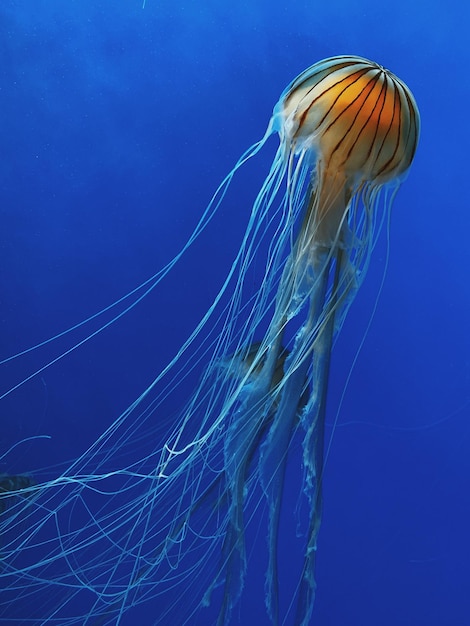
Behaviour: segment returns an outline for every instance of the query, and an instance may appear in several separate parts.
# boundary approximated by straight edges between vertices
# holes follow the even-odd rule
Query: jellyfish
[[[25,598],[41,593],[41,619],[59,620],[61,624],[122,623],[126,614],[145,601],[155,600],[161,604],[151,623],[194,624],[202,608],[217,605],[217,624],[229,624],[243,591],[249,565],[248,530],[263,509],[265,528],[257,542],[266,545],[265,604],[270,623],[310,624],[316,591],[315,563],[322,510],[326,406],[331,352],[349,308],[365,276],[381,227],[388,222],[392,201],[413,160],[418,141],[420,120],[416,102],[405,84],[384,67],[358,56],[337,56],[318,62],[299,75],[281,94],[263,138],[246,151],[216,191],[189,241],[169,264],[129,296],[132,303],[82,340],[79,346],[118,319],[157,286],[212,219],[232,187],[236,173],[276,136],[280,139],[272,164],[253,202],[246,230],[226,277],[209,308],[174,357],[128,409],[111,424],[94,443],[55,477],[36,488],[33,512],[28,508],[29,524],[16,540],[13,535],[5,551],[6,585],[17,591],[23,581]],[[298,464],[307,511],[302,562],[287,613],[281,615],[278,547],[288,459],[293,455],[293,440],[301,441]],[[200,372],[196,388],[163,434],[158,422],[170,399],[179,398],[182,381]],[[40,553],[35,559],[15,565],[18,548]],[[58,592],[48,601],[42,596],[46,584]],[[257,289],[250,290],[250,276],[258,271]],[[51,362],[73,351],[75,345]]]

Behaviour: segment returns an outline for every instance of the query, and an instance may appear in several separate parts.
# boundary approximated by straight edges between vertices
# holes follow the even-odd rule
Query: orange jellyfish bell
[[[337,56],[316,63],[296,78],[283,94],[274,112],[280,116],[280,132],[294,152],[311,149],[317,154],[317,174],[320,193],[317,212],[323,227],[318,226],[317,235],[326,244],[333,237],[351,196],[366,183],[381,185],[401,177],[408,169],[415,154],[419,132],[419,114],[415,100],[406,85],[392,73],[376,63],[356,56]]]

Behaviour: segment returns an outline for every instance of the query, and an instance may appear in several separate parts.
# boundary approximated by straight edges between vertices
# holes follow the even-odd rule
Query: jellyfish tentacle
[[[280,402],[267,438],[262,447],[260,459],[260,477],[262,486],[268,501],[269,511],[268,551],[269,557],[268,566],[266,574],[266,604],[269,615],[274,625],[278,625],[278,581],[277,546],[280,512],[284,487],[285,471],[288,449],[298,412],[298,405],[302,392],[308,367],[307,361],[303,361],[296,371],[283,386]],[[297,353],[295,348],[290,356],[288,361],[296,359]]]
[[[310,520],[302,574],[298,594],[296,622],[300,626],[308,626],[313,608],[316,586],[314,574],[316,557],[316,545],[322,517],[322,488],[324,448],[324,435],[327,395],[332,346],[335,333],[337,306],[340,295],[340,282],[344,271],[343,250],[338,248],[335,260],[335,273],[333,281],[331,297],[327,304],[326,320],[321,332],[316,337],[314,343],[314,357],[312,365],[312,391],[309,402],[302,413],[302,422],[306,431],[303,443],[303,456],[306,473],[304,490],[309,500]]]
[[[309,370],[312,351],[308,340],[322,334],[322,319],[324,315],[331,266],[333,261],[331,254],[323,248],[311,243],[315,233],[314,220],[311,224],[314,228],[309,237],[302,232],[294,247],[294,258],[287,266],[281,282],[280,292],[287,296],[283,301],[289,308],[281,311],[278,317],[282,320],[289,316],[291,319],[304,311],[304,304],[309,301],[307,319],[296,335],[293,349],[284,366],[284,376],[279,388],[280,399],[266,439],[263,444],[260,456],[260,481],[268,501],[269,511],[268,549],[269,559],[266,575],[266,606],[273,624],[279,624],[277,548],[281,506],[283,499],[283,492],[288,448],[299,412],[299,400],[304,394],[305,383]],[[303,251],[310,246],[311,250],[306,257]],[[279,323],[275,314],[273,324]],[[311,198],[310,204],[316,200]]]
[[[224,447],[226,483],[229,493],[229,522],[222,549],[222,558],[225,572],[224,596],[217,624],[225,624],[232,608],[240,596],[243,586],[246,569],[244,530],[244,505],[246,494],[246,479],[250,463],[258,447],[261,436],[266,429],[267,422],[271,419],[273,400],[269,393],[277,362],[282,350],[282,332],[280,332],[269,349],[261,371],[251,382],[247,382],[243,392],[245,396],[228,429]],[[256,357],[251,369],[258,367]]]

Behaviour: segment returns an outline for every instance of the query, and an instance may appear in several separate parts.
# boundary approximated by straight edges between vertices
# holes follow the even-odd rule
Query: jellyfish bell
[[[15,539],[15,525],[2,521],[10,542],[4,553],[4,587],[24,598],[40,598],[41,621],[51,618],[61,623],[117,623],[140,603],[157,597],[161,608],[157,623],[193,623],[199,607],[219,601],[217,624],[230,624],[232,611],[242,594],[248,565],[246,528],[265,504],[267,523],[266,609],[271,623],[309,624],[315,597],[315,558],[321,518],[324,434],[330,357],[334,340],[367,269],[374,245],[397,188],[413,159],[419,135],[419,114],[411,92],[398,78],[375,63],[353,56],[338,56],[316,63],[292,82],[282,94],[264,137],[246,152],[219,186],[187,244],[166,267],[132,293],[124,314],[155,289],[214,216],[238,170],[264,147],[271,135],[279,134],[279,145],[271,167],[253,203],[246,230],[230,270],[211,306],[177,354],[135,402],[57,477],[35,488],[35,498],[24,511],[28,530]],[[295,437],[301,440],[302,490],[309,512],[304,535],[303,560],[285,616],[280,617],[278,545],[287,458],[293,455],[291,443]],[[200,381],[165,436],[157,439],[154,424],[171,397],[179,402],[181,381],[204,361]],[[255,258],[261,258],[262,273],[256,290],[250,291],[246,278]],[[124,315],[121,311],[76,345],[84,343]],[[198,338],[198,350],[192,355],[189,348]],[[18,550],[27,563],[17,566]],[[179,594],[193,603],[186,609]]]
[[[301,74],[286,90],[274,110],[274,117],[280,133],[290,150],[296,153],[313,150],[317,161],[317,182],[322,194],[318,201],[319,220],[323,222],[331,238],[353,193],[367,183],[377,186],[399,179],[408,169],[414,157],[419,131],[419,114],[412,94],[399,79],[383,67],[360,57],[342,56],[320,61]],[[326,210],[328,218],[323,215]]]

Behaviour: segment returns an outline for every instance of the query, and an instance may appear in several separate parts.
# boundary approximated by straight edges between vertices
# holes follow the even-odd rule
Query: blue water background
[[[253,0],[249,2],[148,0],[144,10],[138,1],[70,0],[2,0],[0,11],[0,340],[1,356],[11,355],[80,321],[132,289],[171,259],[186,241],[217,185],[247,147],[263,135],[274,105],[285,86],[301,71],[321,58],[338,54],[358,54],[382,63],[410,85],[421,110],[422,134],[416,160],[394,204],[386,278],[372,324],[367,329],[384,271],[386,240],[379,241],[368,274],[333,353],[330,425],[361,340],[367,334],[349,380],[327,462],[324,485],[325,503],[318,555],[318,591],[312,624],[320,626],[466,626],[470,621],[470,358],[468,126],[468,9],[460,2],[396,3]],[[1,401],[0,451],[35,434],[51,436],[20,445],[2,460],[1,472],[27,472],[78,456],[153,379],[208,308],[241,241],[254,193],[261,185],[274,150],[270,146],[223,207],[216,221],[155,293],[112,328]],[[34,354],[1,370],[3,390],[44,362]],[[139,610],[143,626],[154,624],[157,601]],[[266,618],[260,611],[251,623],[262,624]],[[281,538],[288,551],[290,536]]]

